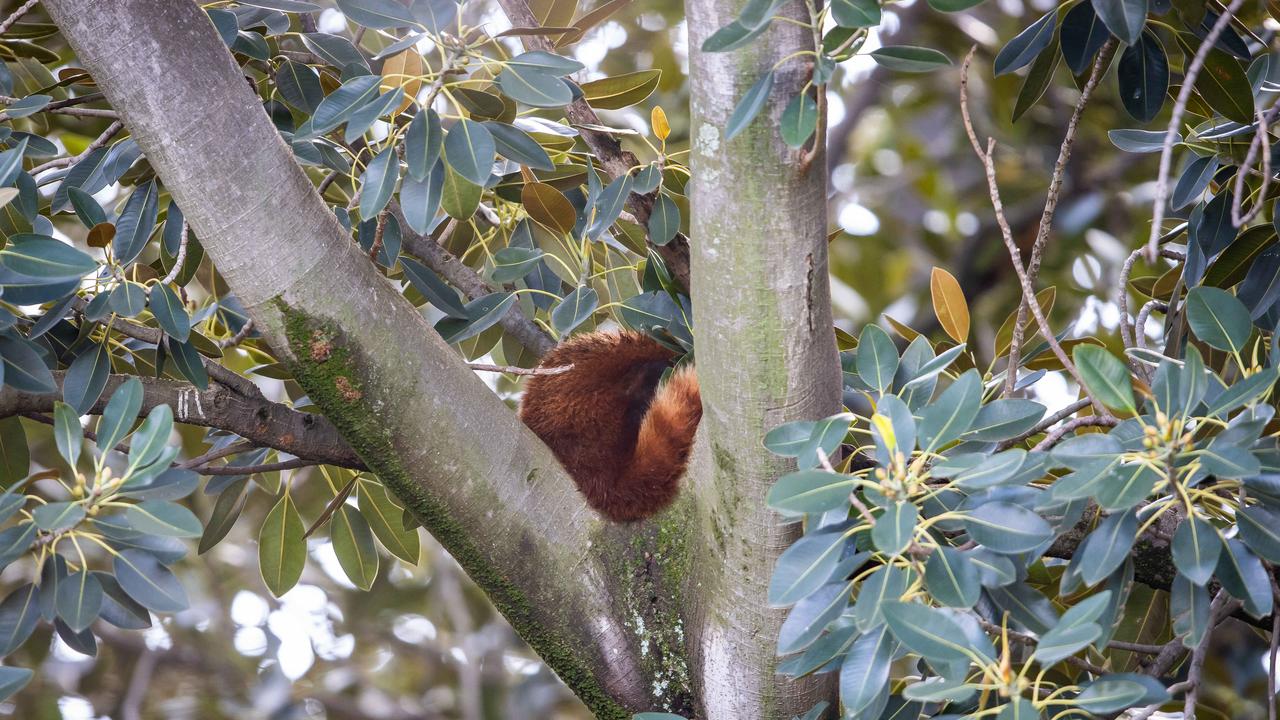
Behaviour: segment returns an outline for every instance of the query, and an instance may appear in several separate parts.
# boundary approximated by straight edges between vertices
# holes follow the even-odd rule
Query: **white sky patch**
[[[59,698],[57,702],[60,714],[63,720],[94,720],[95,716],[93,706],[87,699],[79,697],[68,696],[64,696]]]
[[[343,32],[347,26],[347,22],[344,14],[335,9],[328,9],[323,10],[317,22],[317,30],[320,32],[334,34]]]
[[[230,610],[231,619],[239,626],[259,626],[266,622],[270,611],[270,607],[264,598],[254,593],[246,590],[240,590],[233,599]]]
[[[880,228],[880,222],[876,214],[872,210],[854,201],[845,204],[840,210],[838,216],[838,223],[844,231],[856,236],[867,236],[875,234]]]

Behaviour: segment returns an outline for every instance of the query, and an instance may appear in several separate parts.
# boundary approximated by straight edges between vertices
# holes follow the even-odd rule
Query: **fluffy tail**
[[[670,504],[678,492],[680,478],[684,474],[702,411],[698,380],[692,368],[685,367],[678,370],[659,388],[642,419],[632,458],[623,469],[616,482],[616,496],[597,510],[614,521],[633,521],[652,516]]]

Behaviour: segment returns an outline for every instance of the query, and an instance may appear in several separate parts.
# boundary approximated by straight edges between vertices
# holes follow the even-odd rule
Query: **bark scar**
[[[811,252],[806,255],[807,268],[805,301],[806,301],[805,315],[808,329],[811,333],[815,330],[813,323],[814,297],[813,299],[814,285],[814,278],[815,270],[813,253]]]

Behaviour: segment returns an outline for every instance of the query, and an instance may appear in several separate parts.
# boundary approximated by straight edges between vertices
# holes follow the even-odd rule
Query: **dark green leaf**
[[[899,363],[899,356],[895,346],[886,332],[876,324],[870,323],[864,327],[859,340],[857,359],[858,372],[863,381],[872,388],[882,392],[886,391],[891,385]]]
[[[279,597],[295,585],[300,577],[306,561],[306,550],[305,527],[289,493],[285,492],[266,517],[259,534],[259,561],[262,576],[266,585],[274,596]]]
[[[918,436],[921,449],[928,451],[935,451],[963,434],[970,428],[980,408],[982,383],[977,370],[968,370],[957,379],[936,400],[924,409],[918,427]],[[859,347],[860,356],[863,348]]]
[[[119,385],[113,393],[104,410],[97,429],[98,438],[97,443],[99,449],[105,451],[111,449],[125,437],[139,413],[142,405],[143,391],[141,383],[137,378],[132,377]]]
[[[1144,32],[1137,44],[1126,48],[1120,58],[1117,75],[1122,103],[1131,117],[1141,122],[1148,122],[1156,118],[1164,102],[1169,82],[1169,71],[1166,53],[1158,37],[1151,32]]]
[[[804,145],[813,134],[817,126],[818,109],[815,100],[806,92],[801,92],[788,103],[780,119],[780,132],[784,141],[789,147],[798,148]]]
[[[1182,575],[1196,585],[1205,585],[1211,578],[1216,567],[1223,545],[1218,531],[1210,524],[1196,517],[1190,517],[1182,521],[1173,536],[1171,548],[1174,565]]]
[[[600,302],[596,289],[586,286],[580,286],[560,301],[551,313],[552,324],[556,331],[563,335],[568,333],[591,317]]]
[[[92,573],[82,569],[69,575],[58,583],[56,594],[57,613],[74,632],[82,632],[97,618],[103,602],[103,589],[96,576]]]
[[[39,529],[49,532],[59,532],[73,527],[86,517],[84,506],[77,502],[64,501],[44,504],[34,509],[32,515],[35,524]]]
[[[1015,71],[1029,64],[1044,50],[1050,45],[1055,35],[1057,11],[1056,8],[1043,16],[1012,39],[997,55],[994,62],[995,75],[1002,75]]]
[[[190,319],[184,305],[175,293],[165,284],[157,284],[151,287],[149,302],[152,312],[161,328],[170,336],[181,342],[186,342],[190,334]]]
[[[0,266],[22,275],[51,282],[77,280],[98,268],[98,263],[91,257],[68,244],[47,236],[32,234],[18,234],[10,237],[6,246],[0,252]]]
[[[444,155],[451,168],[465,179],[475,185],[482,186],[487,182],[496,156],[496,146],[491,134],[483,124],[463,118],[450,128],[443,141]]]
[[[942,546],[936,549],[927,559],[925,571],[925,579],[930,595],[941,604],[959,608],[970,608],[977,603],[981,593],[980,573],[978,567],[965,555],[951,547]]]
[[[178,612],[188,607],[187,595],[175,575],[150,553],[137,549],[126,549],[115,555],[114,570],[119,585],[132,598],[143,606],[153,611],[167,613]]]
[[[1089,391],[1095,398],[1110,408],[1126,410],[1132,412],[1136,410],[1131,379],[1127,366],[1104,348],[1093,344],[1084,343],[1074,346],[1072,353],[1072,358],[1082,376]]]
[[[1093,8],[1101,20],[1119,40],[1128,45],[1135,45],[1138,41],[1146,20],[1148,8],[1148,0],[1092,0]]]
[[[1006,502],[999,501],[986,503],[971,511],[965,517],[965,527],[971,537],[981,545],[999,553],[1008,554],[1018,554],[1034,550],[1053,538],[1054,534],[1050,525],[1038,514],[1021,506]]]
[[[733,110],[725,126],[725,141],[730,140],[744,130],[755,118],[767,101],[772,89],[775,74],[770,70],[763,75],[743,96]]]
[[[199,537],[204,532],[197,517],[183,506],[170,502],[158,500],[149,500],[128,506],[125,511],[125,516],[133,527],[140,532],[169,537]]]
[[[1231,352],[1241,351],[1252,332],[1252,326],[1247,309],[1235,296],[1221,289],[1201,286],[1193,288],[1187,293],[1186,306],[1188,322],[1198,338],[1216,349]]]
[[[879,64],[889,69],[904,72],[929,72],[952,64],[950,59],[940,51],[927,47],[887,45],[870,52],[871,57]]]

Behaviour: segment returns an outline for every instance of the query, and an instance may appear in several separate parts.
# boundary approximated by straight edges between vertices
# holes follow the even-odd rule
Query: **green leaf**
[[[1240,511],[1237,515],[1239,526],[1239,537],[1248,547],[1265,560],[1273,564],[1280,563],[1280,514],[1260,506],[1251,506]]]
[[[494,325],[505,315],[516,302],[516,295],[505,292],[498,292],[486,295],[467,304],[465,308],[468,317],[464,320],[460,319],[446,318],[436,323],[436,329],[447,343],[455,344],[480,334]]]
[[[1090,683],[1075,698],[1074,703],[1082,709],[1095,714],[1112,713],[1133,706],[1143,699],[1147,692],[1145,686],[1130,680],[1110,680],[1104,675],[1100,680]]]
[[[965,433],[971,426],[980,408],[982,384],[978,371],[971,369],[961,375],[933,402],[923,410],[918,427],[918,441],[922,450],[933,452]],[[863,349],[859,346],[859,357]]]
[[[880,65],[893,70],[912,73],[929,72],[952,64],[951,60],[943,53],[937,50],[924,47],[900,45],[887,45],[870,52],[871,57]]]
[[[1135,153],[1154,153],[1162,151],[1165,134],[1165,131],[1153,131],[1137,129],[1116,129],[1108,131],[1108,138],[1116,147],[1126,152]],[[1175,134],[1174,142],[1179,143],[1182,139],[1180,134]]]
[[[457,319],[468,319],[467,311],[460,301],[456,292],[430,270],[416,260],[405,257],[400,260],[406,276],[415,289],[419,292],[436,308],[450,317]]]
[[[379,92],[380,75],[360,75],[345,82],[321,101],[309,122],[311,131],[306,136],[321,136],[343,124],[355,112],[377,96]],[[325,34],[319,34],[328,37],[335,37]]]
[[[1228,119],[1237,122],[1247,124],[1252,122],[1254,106],[1252,87],[1248,79],[1245,69],[1239,61],[1224,51],[1214,48],[1207,55],[1202,70],[1195,83],[1195,89],[1212,109]]]
[[[874,323],[865,326],[860,336],[857,357],[858,372],[863,381],[872,388],[882,392],[891,387],[899,362],[899,356],[893,342],[885,331]]]
[[[764,106],[771,92],[774,80],[774,73],[771,69],[763,75],[743,96],[733,110],[725,126],[725,141],[731,140],[745,129],[754,119]]]
[[[1096,640],[1102,633],[1102,628],[1096,621],[1106,608],[1111,596],[1110,591],[1102,591],[1078,603],[1067,610],[1053,628],[1042,635],[1036,647],[1035,656],[1042,666],[1051,665],[1074,654]]]
[[[508,283],[521,278],[528,274],[544,255],[542,250],[520,247],[509,247],[499,250],[494,256],[494,268],[492,272],[492,279],[499,284]]]
[[[1000,50],[994,61],[994,71],[997,76],[1015,71],[1029,64],[1044,50],[1050,45],[1055,35],[1056,28],[1057,8],[1043,16],[1016,36]]]
[[[0,656],[8,655],[20,647],[33,632],[40,617],[39,605],[40,595],[40,587],[28,582],[11,592],[0,605]]]
[[[876,570],[861,583],[854,609],[854,619],[858,627],[865,632],[883,623],[884,619],[883,610],[888,601],[896,601],[906,593],[911,582],[909,573],[898,567],[886,565]]]
[[[848,506],[850,496],[857,484],[852,477],[823,470],[803,470],[783,475],[771,488],[767,497],[768,506],[788,514],[799,515],[807,513],[817,513]]]
[[[116,233],[112,240],[112,250],[116,261],[123,267],[133,263],[145,248],[155,226],[158,214],[158,186],[155,180],[149,180],[137,187],[126,202],[125,206],[116,222]]]
[[[86,517],[86,512],[83,506],[79,502],[64,501],[45,504],[34,509],[31,514],[37,528],[49,532],[59,532],[73,527]]]
[[[110,354],[105,343],[94,345],[83,352],[73,361],[64,377],[63,388],[63,398],[76,416],[88,413],[100,397],[106,386],[111,369]],[[80,427],[77,421],[76,427],[78,435]]]
[[[1043,96],[1051,82],[1061,58],[1056,41],[1037,56],[1027,73],[1016,98],[1011,121],[1016,122]]]
[[[27,668],[9,667],[0,667],[0,702],[7,700],[26,686],[34,675],[33,671]]]
[[[1129,115],[1140,122],[1151,122],[1159,113],[1168,92],[1169,78],[1168,60],[1164,48],[1157,36],[1150,32],[1144,32],[1137,44],[1127,47],[1121,55],[1117,75],[1121,101]]]
[[[497,82],[503,93],[514,100],[536,108],[556,108],[569,104],[573,99],[573,91],[561,78],[540,65],[520,63],[521,55],[509,62],[498,75]]]
[[[355,508],[344,503],[334,515],[330,524],[330,536],[335,554],[344,572],[354,585],[363,590],[369,590],[376,579],[379,567],[379,560],[374,541],[374,537],[369,525]]]
[[[832,0],[831,5],[831,14],[837,25],[847,28],[867,28],[879,26],[882,18],[882,11],[878,0]]]
[[[183,304],[176,294],[165,284],[155,284],[150,291],[149,304],[152,312],[161,328],[170,336],[181,342],[186,342],[190,335],[190,321],[189,316]]]
[[[975,542],[998,553],[1013,555],[1032,551],[1055,537],[1052,528],[1040,515],[1019,505],[1001,501],[986,503],[968,512],[964,521],[966,530]]]
[[[276,87],[285,102],[307,114],[313,114],[323,98],[323,90],[316,72],[308,66],[291,60],[285,60],[276,71]]]
[[[1062,53],[1073,75],[1082,75],[1088,68],[1094,57],[1109,38],[1110,33],[1097,16],[1090,2],[1081,2],[1070,9],[1064,17],[1060,37]]]
[[[839,679],[840,699],[850,717],[857,717],[859,713],[874,703],[889,680],[890,668],[897,644],[885,625],[881,625],[856,639],[841,664]]]
[[[845,529],[838,527],[834,529],[812,532],[803,536],[784,551],[776,563],[768,591],[768,601],[772,607],[787,607],[810,595],[830,579],[840,560],[848,539],[848,533]]]
[[[286,491],[265,518],[259,534],[259,560],[261,573],[265,583],[274,596],[280,597],[297,583],[305,566],[306,552],[305,527],[290,494]]]
[[[1117,38],[1127,45],[1137,44],[1145,22],[1148,9],[1147,0],[1092,0],[1093,7],[1100,19]]]
[[[80,424],[80,417],[72,407],[62,402],[55,402],[54,409],[54,432],[56,444],[59,454],[74,472],[84,440],[83,429]]]
[[[1187,295],[1186,304],[1188,322],[1198,338],[1216,349],[1231,352],[1241,352],[1253,330],[1247,309],[1234,295],[1217,288],[1201,286],[1190,289]]]
[[[449,216],[459,220],[468,220],[473,216],[478,208],[484,188],[466,179],[450,165],[444,164],[445,170],[441,191],[441,206]]]
[[[399,177],[399,161],[394,148],[387,146],[370,161],[361,177],[360,186],[360,212],[362,219],[374,219],[387,204],[394,190]]]
[[[125,549],[116,554],[113,566],[118,583],[129,596],[143,606],[156,612],[165,613],[178,612],[187,608],[189,604],[186,593],[176,576],[153,555],[140,549]]]
[[[526,132],[509,124],[493,121],[484,122],[494,140],[498,154],[520,164],[536,170],[553,171],[556,166],[543,147]]]
[[[1108,475],[1106,483],[1096,490],[1095,496],[1100,506],[1105,510],[1112,511],[1125,510],[1133,506],[1150,495],[1161,475],[1145,463],[1136,462],[1115,466]]]
[[[1109,515],[1100,522],[1094,531],[1087,536],[1077,551],[1080,556],[1089,559],[1080,569],[1081,577],[1087,585],[1091,586],[1104,579],[1120,566],[1129,555],[1137,536],[1138,522],[1135,510],[1130,510],[1123,513]]]
[[[707,53],[726,52],[743,46],[762,33],[770,26],[766,22],[754,28],[746,26],[735,20],[716,31],[703,42],[701,50]]]
[[[806,92],[801,92],[790,101],[784,110],[780,119],[780,132],[784,142],[791,148],[799,148],[805,144],[816,130],[817,124],[818,108],[814,99]]]
[[[1189,517],[1181,522],[1173,536],[1171,548],[1173,562],[1178,571],[1195,585],[1203,586],[1211,579],[1223,547],[1222,540],[1217,530],[1210,524],[1196,517]]]
[[[0,357],[3,361],[3,371],[0,375],[4,378],[4,383],[19,390],[39,394],[49,394],[57,391],[52,374],[39,354],[33,349],[34,345],[24,338],[5,336],[0,338]]]
[[[552,325],[562,336],[568,333],[591,317],[600,303],[596,289],[584,285],[577,288],[558,303],[551,313]]]
[[[445,136],[443,143],[445,159],[453,170],[472,184],[483,187],[488,180],[496,155],[496,145],[488,129],[481,123],[463,118],[453,125]]]
[[[56,593],[56,604],[58,616],[62,618],[72,630],[78,633],[86,629],[97,618],[103,602],[103,589],[96,576],[87,570],[82,569],[67,576],[58,583]]]
[[[440,157],[444,135],[439,117],[433,109],[427,108],[418,113],[410,123],[405,133],[405,156],[409,177],[420,182],[426,179]]]
[[[169,537],[198,537],[202,535],[203,529],[197,517],[188,509],[175,503],[158,500],[149,500],[128,506],[125,511],[125,516],[134,529],[140,532]]]
[[[105,451],[115,447],[128,433],[142,406],[143,390],[141,382],[135,377],[131,377],[116,388],[107,404],[97,428],[97,445],[100,450]]]
[[[1206,415],[1221,417],[1227,413],[1241,406],[1252,402],[1269,393],[1280,376],[1280,369],[1269,367],[1260,370],[1256,373],[1244,379],[1233,383],[1207,404]]]
[[[1084,343],[1074,346],[1072,353],[1072,358],[1078,369],[1090,394],[1105,405],[1114,409],[1122,409],[1131,412],[1136,411],[1130,374],[1125,364],[1113,356],[1105,348],[1092,344]]]
[[[777,647],[778,655],[789,654],[803,649],[813,642],[830,623],[838,618],[847,605],[853,582],[836,581],[822,586],[815,592],[797,603],[791,610],[779,631]]]
[[[420,554],[420,540],[416,530],[406,530],[400,520],[403,510],[390,495],[381,483],[361,476],[358,481],[358,506],[375,535],[384,547],[395,556],[410,564],[416,565]]]
[[[16,416],[0,419],[0,487],[9,487],[27,476],[30,468],[29,449],[20,419]]]
[[[944,605],[960,608],[971,608],[976,604],[981,594],[980,572],[977,566],[964,554],[950,547],[942,546],[935,550],[928,558],[925,569],[925,581],[930,595],[936,600]]]
[[[132,436],[129,454],[129,472],[149,465],[157,459],[168,444],[169,438],[173,428],[173,411],[168,405],[158,404],[151,410],[146,419]]]
[[[1258,557],[1239,540],[1233,538],[1225,539],[1225,551],[1221,553],[1215,573],[1223,588],[1234,597],[1243,601],[1245,611],[1254,616],[1260,618],[1272,613],[1273,599],[1266,570]]]
[[[982,406],[965,435],[965,439],[983,442],[996,442],[1013,438],[1034,427],[1044,416],[1046,409],[1044,405],[1030,400],[1013,398],[1011,399],[998,399]]]
[[[654,245],[663,246],[670,242],[679,233],[681,221],[681,214],[678,206],[666,193],[659,193],[652,209],[647,225],[649,239]]]
[[[442,203],[446,171],[442,165],[436,165],[425,179],[420,181],[411,177],[406,177],[401,185],[400,200],[405,219],[412,230],[420,234],[425,234],[429,232]]]
[[[993,656],[994,652],[982,652],[967,642],[965,633],[958,623],[944,612],[919,603],[892,601],[886,601],[883,605],[884,619],[896,638],[911,651],[922,656],[931,662],[968,664],[971,660],[971,654]]]
[[[9,237],[8,243],[0,253],[0,266],[19,274],[53,283],[58,281],[77,280],[98,268],[98,263],[93,258],[70,245],[48,236],[32,234],[17,234]]]
[[[215,546],[222,540],[234,525],[240,514],[248,497],[247,489],[249,478],[242,478],[227,486],[219,495],[205,528],[198,546],[198,553],[203,555]]]
[[[895,556],[904,552],[913,540],[915,528],[918,521],[918,509],[912,502],[900,501],[888,507],[877,519],[871,533],[871,538],[874,546],[885,555]]]
[[[376,30],[383,30],[417,24],[417,20],[406,7],[392,0],[335,0],[338,7],[347,18],[365,27]]]

